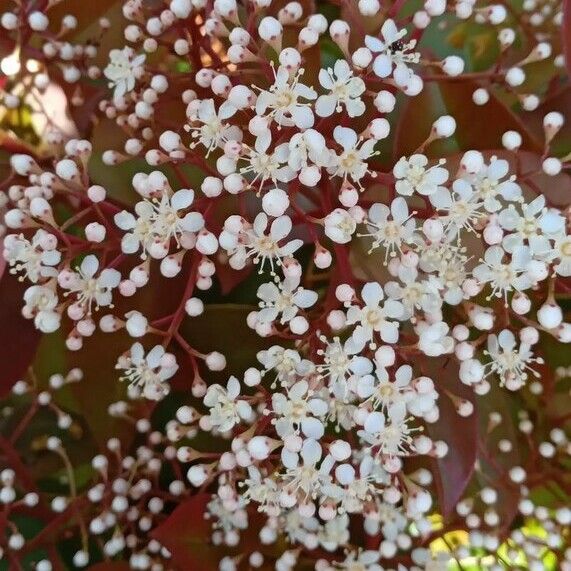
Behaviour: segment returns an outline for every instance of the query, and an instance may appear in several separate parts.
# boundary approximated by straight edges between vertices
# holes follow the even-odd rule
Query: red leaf
[[[567,71],[571,76],[571,0],[563,0],[563,16],[562,29],[561,27],[563,49]]]
[[[457,364],[450,359],[441,367],[441,362],[430,359],[426,363],[423,359],[423,372],[433,379],[441,396],[439,400],[440,418],[436,423],[427,426],[430,437],[436,440],[444,440],[448,446],[448,454],[443,458],[436,461],[437,466],[435,482],[441,511],[445,517],[451,514],[458,501],[462,496],[473,475],[477,454],[478,423],[476,413],[467,418],[463,418],[458,415],[452,401],[444,394],[445,390],[460,398],[474,402],[474,393],[459,381]]]
[[[206,507],[211,498],[211,494],[203,493],[192,497],[177,507],[164,523],[151,532],[151,536],[162,544],[170,551],[175,568],[182,570],[203,571],[213,571],[217,569],[220,557],[217,553],[216,548],[210,543],[211,527],[210,521],[205,519]]]
[[[35,329],[33,322],[24,318],[21,313],[23,294],[26,287],[7,271],[6,263],[0,254],[0,361],[2,365],[2,371],[0,375],[0,397],[6,395],[15,383],[23,377],[33,360],[41,335],[39,331]]]

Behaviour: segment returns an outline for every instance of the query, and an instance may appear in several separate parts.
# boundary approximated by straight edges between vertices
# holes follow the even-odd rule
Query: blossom
[[[344,105],[350,117],[356,117],[362,115],[365,111],[365,105],[360,96],[366,91],[366,85],[362,79],[354,76],[349,64],[342,58],[336,61],[333,69],[321,69],[319,73],[319,80],[322,86],[331,93],[319,96],[315,104],[316,114],[322,117],[329,117],[335,112],[341,112]]]
[[[375,154],[374,149],[376,143],[375,139],[361,140],[353,129],[337,126],[334,130],[333,135],[334,139],[343,149],[341,153],[336,156],[331,167],[327,170],[334,176],[341,176],[345,180],[350,179],[361,187],[360,181],[369,172],[366,160]]]
[[[253,258],[254,263],[259,263],[259,273],[263,271],[266,262],[268,262],[273,273],[275,266],[280,266],[283,258],[289,256],[302,246],[302,241],[298,239],[291,240],[282,246],[278,245],[290,232],[292,228],[292,224],[291,219],[287,216],[281,216],[272,221],[270,226],[269,235],[265,233],[268,226],[268,218],[265,213],[261,213],[256,216],[253,226],[244,231],[244,239],[243,250],[239,247],[234,254],[237,258],[238,263],[250,257]]]
[[[340,244],[344,244],[350,242],[357,226],[356,222],[349,212],[340,208],[336,208],[325,217],[324,224],[325,234],[333,241]]]
[[[136,55],[133,49],[129,47],[125,47],[122,49],[112,49],[109,53],[110,61],[104,70],[104,74],[110,82],[109,86],[114,88],[114,97],[115,101],[120,100],[126,93],[131,91],[135,86],[136,81],[141,77],[144,72],[143,64],[146,58],[145,54]]]
[[[411,243],[416,224],[409,211],[406,202],[403,198],[399,197],[392,201],[390,208],[384,204],[376,203],[371,206],[366,223],[370,233],[366,234],[358,234],[362,237],[372,237],[373,241],[369,251],[369,254],[373,249],[383,246],[385,249],[385,264],[389,257],[396,256],[398,252],[402,252],[402,244]],[[388,220],[390,215],[393,220]]]
[[[123,371],[121,379],[129,382],[133,388],[142,390],[142,396],[150,400],[160,400],[170,392],[170,386],[164,382],[174,376],[178,368],[174,355],[167,353],[163,347],[159,345],[154,346],[145,357],[145,351],[141,343],[135,343],[128,352],[119,358],[115,368]]]
[[[5,237],[3,243],[3,256],[11,268],[10,272],[15,274],[20,273],[32,283],[36,283],[43,278],[52,278],[58,275],[56,267],[61,259],[61,253],[57,248],[58,242],[56,237],[42,229],[38,229],[30,241],[22,235],[10,234]]]
[[[265,323],[275,321],[281,313],[280,323],[285,324],[295,317],[300,309],[306,309],[314,305],[317,300],[317,293],[299,286],[299,279],[285,279],[284,281],[277,284],[270,282],[262,284],[258,289],[257,296],[261,299],[260,306],[262,308],[258,313],[258,320]]]
[[[417,331],[419,335],[418,347],[425,354],[433,357],[452,352],[454,345],[452,337],[448,336],[449,327],[445,322],[441,321],[440,322],[429,324],[425,322],[420,322],[417,327]]]
[[[185,246],[189,248],[193,247],[194,239],[189,235],[193,235],[204,227],[204,218],[200,212],[185,212],[194,202],[194,192],[189,189],[180,189],[170,196],[165,192],[159,199],[143,200],[135,205],[135,211],[137,217],[127,211],[122,211],[115,215],[115,223],[122,229],[127,231],[122,240],[122,250],[127,253],[135,253],[141,245],[153,258],[160,259],[165,257],[168,253],[171,240],[174,240],[178,247]]]
[[[497,198],[500,197],[507,201],[515,201],[521,197],[521,187],[514,181],[515,177],[505,180],[501,180],[506,176],[509,171],[509,163],[505,160],[492,157],[490,161],[489,165],[483,165],[478,172],[472,175],[468,174],[461,178],[454,181],[454,188],[459,191],[467,185],[471,186],[474,190],[478,198],[483,201],[485,210],[492,213],[498,211],[502,208],[502,204]]]
[[[406,196],[412,196],[414,192],[418,192],[421,196],[430,196],[439,191],[445,188],[441,186],[448,180],[449,172],[444,168],[437,165],[427,168],[428,160],[426,156],[421,154],[413,154],[409,158],[401,157],[395,165],[393,169],[393,173],[397,180],[395,184],[396,191],[400,194]]]
[[[381,305],[384,295],[381,285],[375,282],[369,282],[362,287],[361,296],[365,305],[363,307],[352,305],[347,310],[347,324],[357,324],[352,335],[352,339],[356,346],[362,348],[368,343],[372,343],[377,332],[384,343],[397,343],[399,335],[399,323],[393,320],[403,317],[403,305],[399,301],[388,299]]]
[[[191,143],[191,148],[195,148],[198,143],[202,144],[207,150],[206,157],[215,149],[222,146],[227,140],[241,140],[241,133],[240,129],[223,121],[227,118],[227,108],[220,108],[217,112],[213,99],[206,99],[195,102],[197,103],[187,113],[191,124],[184,127],[198,141]]]
[[[271,137],[268,131],[266,136],[260,136],[256,138],[254,149],[248,149],[248,156],[241,159],[248,162],[248,166],[240,168],[240,173],[244,175],[254,175],[250,183],[253,186],[257,183],[260,190],[268,179],[275,185],[279,182],[287,183],[295,178],[295,173],[291,167],[287,164],[289,148],[287,142],[277,146],[273,152],[267,153],[271,143]]]
[[[232,429],[234,425],[242,421],[251,421],[253,417],[253,412],[249,403],[242,399],[238,399],[240,392],[240,382],[234,377],[230,377],[226,387],[216,384],[210,386],[204,398],[204,404],[210,409],[209,414],[210,423],[221,432],[226,432]]]
[[[527,244],[534,256],[543,256],[550,255],[551,249],[550,239],[564,231],[565,221],[561,214],[554,210],[550,210],[545,207],[545,196],[539,196],[529,203],[521,204],[521,215],[513,204],[501,210],[498,215],[498,221],[502,228],[512,233],[505,236],[502,242],[503,248],[508,252],[513,252],[514,249]]]
[[[60,327],[61,315],[57,308],[59,301],[54,289],[48,286],[43,286],[35,285],[28,288],[24,294],[24,300],[25,304],[22,310],[24,317],[34,320],[36,328],[45,333],[50,333],[57,330]]]
[[[531,367],[532,362],[543,363],[542,358],[534,358],[530,343],[521,342],[519,347],[516,347],[516,340],[514,335],[509,329],[504,329],[497,335],[489,335],[488,337],[486,354],[490,357],[491,361],[488,365],[489,370],[488,374],[496,373],[500,379],[500,385],[505,386],[511,390],[516,390],[522,387],[526,382],[530,373],[534,376],[539,378],[540,374]]]
[[[376,449],[375,457],[388,456],[390,457],[408,455],[413,448],[411,433],[413,432],[411,428],[406,421],[404,409],[397,408],[392,411],[391,423],[387,423],[387,418],[381,411],[375,411],[368,414],[363,425],[363,429],[358,431],[358,435],[369,445],[369,451]]]
[[[261,90],[256,102],[256,113],[261,116],[267,116],[276,121],[279,126],[295,126],[302,129],[313,127],[314,117],[309,103],[300,101],[300,99],[311,101],[317,98],[316,92],[299,81],[303,71],[301,70],[292,77],[286,67],[280,66],[275,74],[274,84],[267,90]]]
[[[318,418],[326,415],[329,407],[325,401],[316,397],[312,398],[307,381],[303,380],[298,382],[288,389],[286,394],[278,393],[272,395],[272,409],[276,416],[275,428],[278,435],[282,438],[301,430],[305,437],[319,440],[323,435],[325,430],[323,422]]]
[[[68,314],[75,313],[78,318],[91,314],[94,305],[96,310],[100,307],[107,307],[112,305],[112,290],[118,286],[121,276],[117,270],[109,268],[103,269],[96,278],[99,267],[99,261],[95,255],[87,255],[75,272],[68,270],[59,274],[58,281],[61,287],[67,290],[64,295],[75,295],[73,305],[68,308]]]
[[[392,381],[387,370],[381,367],[377,367],[375,375],[366,375],[360,378],[357,384],[357,390],[359,397],[369,401],[372,405],[374,409],[379,409],[390,417],[395,416],[399,418],[403,416],[407,403],[414,395],[411,385],[412,375],[412,368],[408,365],[403,365],[396,370],[394,377]]]
[[[506,254],[504,250],[499,246],[492,246],[486,250],[482,263],[475,267],[473,271],[473,276],[482,283],[490,283],[492,287],[492,296],[500,297],[504,296],[507,304],[507,293],[513,290],[522,291],[531,287],[531,281],[529,277],[525,272],[531,259],[531,254],[528,247],[522,246],[515,248],[511,255],[511,259],[504,261]]]
[[[387,19],[384,23],[381,29],[382,40],[371,36],[366,36],[365,41],[366,46],[374,53],[378,54],[375,59],[373,65],[373,71],[379,77],[384,78],[389,77],[393,72],[394,78],[398,85],[406,85],[408,82],[412,73],[406,64],[411,63],[418,63],[420,59],[420,54],[413,51],[416,45],[416,40],[412,40],[406,44],[402,39],[406,34],[406,30],[398,30],[395,23],[392,19]]]
[[[554,266],[555,271],[560,275],[566,277],[571,276],[571,236],[567,235],[568,236],[557,237],[553,249],[557,262]]]

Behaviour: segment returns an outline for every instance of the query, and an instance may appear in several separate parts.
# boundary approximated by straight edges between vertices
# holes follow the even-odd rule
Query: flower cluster
[[[0,441],[7,468],[0,473],[9,532],[0,545],[12,567],[47,546],[33,566],[39,571],[61,568],[50,542],[71,517],[75,568],[99,559],[127,561],[132,569],[192,569],[179,535],[190,517],[205,523],[220,571],[269,566],[277,571],[312,568],[317,571],[439,570],[474,559],[492,570],[524,566],[569,569],[569,406],[552,404],[567,392],[564,382],[568,362],[553,356],[571,342],[565,295],[571,290],[570,157],[564,104],[567,90],[563,9],[556,2],[524,2],[522,11],[478,0],[427,0],[412,12],[401,1],[139,0],[122,2],[124,44],[109,47],[104,64],[97,57],[100,34],[86,44],[65,39],[78,24],[73,16],[64,16],[59,33],[51,29],[51,3],[44,10],[23,1],[0,17],[9,53],[0,62],[6,80],[0,100],[8,110],[29,107],[42,115],[42,100],[51,85],[70,106],[73,129],[67,132],[47,115],[48,132],[38,148],[19,141],[12,143],[8,172],[0,184],[5,274],[17,276],[22,328],[62,341],[62,354],[87,364],[81,386],[104,386],[101,403],[89,396],[89,415],[77,403],[87,399],[74,388],[82,373],[51,376],[44,391],[30,373],[12,387],[13,398],[30,400],[11,437]],[[47,408],[57,415],[57,427],[29,453],[56,453],[65,470],[66,493],[33,489],[34,479],[17,458],[21,437]],[[91,409],[106,411],[117,434],[100,438],[97,426],[80,437],[98,439],[106,451],[88,458],[89,476],[80,483],[73,462],[86,463],[69,438],[80,433],[79,416],[101,419]],[[48,530],[28,539],[10,518],[20,507],[34,508]],[[473,29],[495,59],[484,66],[470,44]],[[532,81],[535,69],[548,69],[544,86]],[[450,38],[432,46],[434,36],[449,28]]]

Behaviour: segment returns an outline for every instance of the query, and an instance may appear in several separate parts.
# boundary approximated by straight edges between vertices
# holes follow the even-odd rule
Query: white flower
[[[155,213],[152,203],[148,199],[137,203],[134,208],[136,216],[129,212],[124,210],[114,215],[115,224],[127,233],[123,235],[121,242],[121,249],[124,254],[132,254],[138,251],[142,247],[142,257],[145,258],[147,254],[146,250],[152,241],[153,235],[153,220]]]
[[[152,400],[160,400],[170,391],[170,387],[165,382],[173,376],[178,369],[174,355],[167,353],[162,346],[157,345],[150,350],[146,357],[143,346],[139,343],[134,343],[128,353],[120,357],[115,368],[124,371],[120,379],[129,382],[132,387],[142,390],[142,395],[146,398]]]
[[[482,212],[483,204],[471,187],[464,185],[453,185],[453,193],[442,187],[436,192],[430,196],[430,201],[433,206],[444,213],[438,218],[446,227],[452,229],[448,236],[453,237],[463,229],[473,232],[476,232],[474,225],[486,215]]]
[[[68,271],[61,272],[58,277],[58,282],[62,288],[67,290],[64,295],[66,296],[74,294],[75,299],[72,306],[68,310],[69,314],[71,309],[76,310],[78,318],[92,314],[93,304],[97,310],[101,307],[110,307],[112,303],[112,290],[118,286],[121,278],[120,273],[114,269],[106,268],[101,271],[98,277],[94,277],[99,270],[99,261],[95,255],[87,255],[76,272]]]
[[[531,202],[521,204],[521,215],[512,203],[498,214],[499,224],[506,230],[512,232],[503,238],[502,245],[507,252],[513,252],[515,248],[519,247],[525,244],[529,245],[531,252],[536,256],[545,256],[551,254],[551,244],[549,239],[565,230],[565,220],[557,210],[545,208],[545,197],[540,195]]]
[[[280,498],[280,501],[284,507],[292,507],[300,503],[308,502],[317,493],[321,486],[323,477],[317,465],[322,456],[322,447],[315,439],[306,439],[303,443],[300,453],[291,452],[284,448],[282,450],[282,461],[287,471],[282,475],[283,481],[283,491]],[[303,461],[302,465],[298,464],[300,459]]]
[[[418,63],[420,59],[420,53],[412,51],[416,45],[416,41],[414,39],[407,43],[401,39],[407,34],[406,30],[399,30],[392,19],[387,19],[384,23],[381,29],[382,40],[371,36],[366,36],[365,41],[366,46],[374,53],[380,54],[375,57],[373,65],[373,71],[379,77],[384,78],[389,77],[392,73],[397,84],[402,86],[407,84],[412,72],[408,67],[406,63]]]
[[[384,295],[381,285],[375,282],[371,282],[364,285],[361,291],[361,296],[365,304],[363,307],[352,305],[347,309],[347,324],[358,324],[352,335],[352,339],[356,346],[362,348],[368,343],[372,343],[377,332],[384,343],[397,343],[399,336],[399,323],[391,320],[401,318],[404,313],[403,305],[399,301],[388,299],[381,305]]]
[[[265,134],[256,138],[254,149],[248,149],[248,156],[241,159],[250,163],[239,170],[242,175],[253,175],[250,185],[257,185],[260,191],[267,180],[271,180],[275,186],[279,182],[287,183],[295,178],[295,171],[287,164],[289,151],[288,144],[284,143],[276,146],[274,150],[268,154],[267,152],[271,144],[271,135],[268,130]]]
[[[135,52],[129,47],[125,47],[121,50],[117,49],[112,49],[109,53],[110,61],[104,70],[104,74],[110,82],[110,87],[114,87],[114,99],[117,101],[134,88],[136,80],[140,78],[144,71],[143,65],[146,58],[146,54],[135,55]]]
[[[411,386],[412,374],[412,368],[408,365],[403,365],[397,369],[394,376],[394,380],[391,380],[387,370],[381,367],[377,367],[375,375],[366,375],[359,379],[357,383],[357,392],[360,398],[370,402],[374,409],[379,409],[390,418],[394,417],[401,418],[403,417],[407,402],[414,396],[414,392]]]
[[[290,349],[286,349],[278,345],[274,345],[268,349],[261,351],[257,354],[257,358],[267,371],[272,370],[276,371],[276,381],[285,386],[291,385],[297,375],[303,368],[304,362],[297,351]],[[272,388],[275,387],[276,383],[272,383]]]
[[[507,304],[507,293],[513,290],[522,291],[531,287],[532,281],[525,273],[531,260],[531,254],[528,247],[522,246],[515,248],[511,255],[511,259],[504,261],[506,254],[504,250],[499,246],[492,246],[486,250],[482,263],[474,268],[473,273],[474,277],[481,283],[490,283],[492,287],[492,291],[491,296],[504,297]]]
[[[332,393],[338,399],[346,399],[348,392],[348,385],[347,380],[354,375],[365,375],[369,373],[373,370],[373,366],[370,360],[357,354],[360,351],[350,342],[342,343],[337,337],[330,341],[323,337],[320,339],[326,343],[325,349],[317,351],[322,356],[323,362],[316,367],[321,375],[329,380],[329,387]]]
[[[320,96],[317,100],[315,106],[315,113],[321,117],[329,117],[335,112],[340,113],[344,105],[350,117],[356,117],[362,115],[365,111],[365,105],[360,96],[365,92],[366,86],[363,80],[357,77],[353,77],[353,73],[347,61],[340,59],[334,63],[334,69],[321,69],[319,73],[319,81],[324,88],[330,91],[330,94]]]
[[[317,293],[299,286],[299,279],[287,279],[277,284],[271,282],[262,284],[258,289],[257,296],[261,299],[260,306],[262,308],[258,313],[258,320],[263,323],[274,322],[281,313],[280,323],[285,324],[295,317],[300,309],[306,309],[314,305],[317,300]]]
[[[314,90],[299,81],[304,70],[299,70],[292,78],[287,68],[280,66],[275,74],[274,84],[267,90],[262,90],[257,98],[255,110],[258,115],[271,117],[280,126],[295,126],[301,129],[306,129],[312,127],[314,122],[314,117],[309,103],[299,101],[303,99],[310,101],[316,99],[317,95]]]
[[[301,430],[305,437],[319,440],[323,435],[325,430],[323,422],[318,417],[324,417],[329,409],[328,404],[320,398],[312,398],[312,393],[309,389],[307,381],[303,380],[296,383],[287,390],[287,394],[279,393],[272,394],[272,408],[277,417],[275,424],[277,434],[282,438],[295,433]]]
[[[190,112],[187,111],[191,125],[186,125],[185,129],[190,132],[192,137],[198,139],[198,142],[191,143],[190,148],[195,148],[198,143],[202,144],[207,150],[206,157],[215,149],[223,146],[226,141],[231,140],[241,140],[242,135],[241,130],[237,127],[224,122],[228,117],[227,108],[221,107],[217,113],[213,99],[208,99],[192,102]]]
[[[344,244],[350,242],[353,235],[356,229],[356,222],[349,212],[340,208],[337,208],[327,215],[324,220],[324,230],[327,237],[339,244]]]
[[[387,423],[387,419],[383,413],[379,411],[375,411],[368,414],[363,425],[363,430],[359,430],[358,434],[369,446],[369,451],[374,451],[375,457],[387,456],[391,457],[407,455],[413,450],[411,433],[415,430],[408,425],[404,415],[406,414],[406,409],[394,409],[391,419],[391,423]]]
[[[541,375],[530,367],[530,363],[543,363],[543,359],[533,357],[533,353],[529,344],[521,342],[519,348],[516,347],[516,342],[514,334],[509,329],[504,329],[497,335],[489,335],[486,354],[490,357],[491,361],[487,366],[489,370],[488,374],[497,374],[500,379],[500,386],[505,386],[511,390],[516,390],[522,387],[526,382],[528,378],[528,372],[531,372],[538,379]]]
[[[374,147],[377,141],[370,139],[364,141],[358,137],[357,133],[353,129],[337,126],[334,130],[333,136],[335,141],[341,146],[343,150],[340,154],[335,156],[334,163],[328,170],[333,176],[341,176],[345,180],[350,179],[361,188],[363,188],[360,182],[363,177],[368,173],[375,177],[375,173],[370,173],[366,160],[375,154]]]
[[[370,233],[366,234],[357,234],[361,237],[372,237],[373,241],[368,253],[381,246],[385,247],[385,265],[389,257],[394,257],[398,252],[402,252],[402,244],[411,243],[416,224],[412,214],[409,214],[407,203],[402,197],[398,197],[392,201],[390,208],[382,203],[375,203],[370,207],[366,224]],[[389,220],[389,216],[392,216],[392,220]]]
[[[325,139],[322,134],[313,129],[308,129],[301,133],[295,133],[291,138],[288,144],[289,150],[288,164],[295,172],[299,172],[299,178],[302,183],[311,186],[309,183],[317,184],[321,177],[321,168],[331,166],[335,154],[327,148]]]
[[[238,399],[240,392],[240,382],[233,376],[228,380],[226,388],[216,384],[210,386],[203,400],[205,405],[210,408],[209,417],[212,426],[217,428],[221,432],[226,432],[242,421],[251,422],[253,419],[253,411],[249,403],[244,400]]]
[[[189,189],[180,189],[171,196],[165,193],[159,199],[145,200],[141,201],[134,206],[137,217],[127,211],[123,211],[115,215],[115,222],[121,229],[129,231],[122,239],[122,250],[126,253],[135,253],[141,245],[153,258],[162,259],[168,254],[171,241],[173,238],[178,247],[192,247],[194,243],[193,235],[204,227],[204,217],[198,212],[186,212],[194,200],[194,192]]]
[[[22,235],[12,234],[5,236],[3,244],[4,250],[2,254],[10,267],[10,273],[15,274],[23,273],[23,277],[34,283],[38,282],[41,278],[57,277],[58,273],[56,267],[61,259],[61,253],[57,249],[57,237],[40,228],[34,235],[31,242]]]
[[[24,294],[24,300],[25,304],[22,310],[24,317],[34,320],[35,327],[45,333],[50,333],[58,329],[60,325],[61,317],[60,313],[56,311],[59,301],[56,293],[51,287],[34,285],[28,288]]]
[[[489,165],[485,165],[474,175],[467,174],[462,178],[454,181],[453,188],[459,192],[464,186],[469,185],[473,188],[477,195],[478,199],[483,201],[484,207],[487,211],[492,213],[501,210],[502,204],[498,199],[498,195],[507,201],[515,201],[521,197],[521,189],[519,185],[514,182],[514,177],[504,181],[500,180],[506,176],[509,170],[509,163],[505,160],[492,157]]]
[[[152,257],[163,258],[168,252],[170,242],[173,238],[178,247],[184,246],[186,235],[200,231],[204,226],[204,217],[198,212],[178,212],[184,211],[192,205],[194,198],[194,192],[189,189],[182,189],[175,192],[170,198],[165,192],[159,201],[155,199],[152,204],[154,210],[153,219],[153,242],[148,249]]]
[[[287,216],[278,217],[271,223],[269,234],[265,233],[268,226],[268,216],[264,213],[259,213],[255,218],[253,226],[245,230],[243,248],[239,247],[232,256],[237,258],[236,262],[238,266],[245,262],[247,258],[252,257],[254,262],[259,265],[259,273],[263,272],[264,266],[268,261],[273,274],[276,266],[280,266],[284,257],[291,256],[302,244],[302,240],[294,239],[282,246],[278,244],[291,232],[292,226],[291,219]]]
[[[414,154],[407,159],[404,157],[400,158],[393,168],[393,173],[397,180],[395,184],[396,191],[400,194],[406,196],[411,196],[415,191],[424,196],[430,196],[440,190],[445,190],[442,186],[448,179],[449,174],[447,170],[438,165],[443,164],[442,161],[431,167],[427,168],[428,160],[426,156],[421,154]]]
[[[443,298],[446,303],[453,305],[459,304],[464,297],[462,286],[467,276],[467,270],[466,266],[468,259],[462,247],[446,242],[432,243],[428,245],[423,242],[420,246],[420,267],[423,271],[434,274],[429,276],[428,284],[432,292],[442,292]]]
[[[445,322],[441,321],[430,325],[425,322],[421,322],[417,325],[416,330],[419,336],[418,347],[424,354],[434,357],[453,352],[454,346],[454,342],[452,337],[448,336],[449,327]]]
[[[400,264],[398,271],[398,277],[403,285],[392,281],[385,284],[385,291],[390,298],[401,301],[405,309],[405,314],[408,319],[414,315],[416,310],[421,310],[431,314],[436,311],[441,307],[443,300],[438,288],[434,281],[427,281],[419,280],[418,270],[415,268],[410,268]]]

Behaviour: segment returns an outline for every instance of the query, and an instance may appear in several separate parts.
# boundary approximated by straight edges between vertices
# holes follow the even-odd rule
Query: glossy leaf
[[[473,414],[466,418],[460,417],[457,413],[453,403],[445,391],[461,399],[467,400],[475,404],[473,391],[461,383],[458,377],[458,364],[451,359],[446,361],[443,366],[432,359],[422,359],[417,365],[422,372],[432,378],[440,395],[438,403],[440,411],[440,418],[435,424],[427,424],[428,435],[435,440],[444,440],[448,446],[448,453],[444,458],[436,460],[435,481],[440,508],[444,517],[449,516],[468,485],[473,475],[477,456],[477,442],[478,432],[477,415]]]
[[[0,361],[2,365],[2,373],[0,383],[0,396],[5,396],[16,382],[22,378],[31,364],[41,337],[41,333],[35,329],[33,321],[24,318],[20,312],[23,305],[23,296],[26,286],[17,280],[17,278],[9,274],[6,262],[0,257]]]
[[[211,523],[204,518],[206,507],[211,498],[210,494],[204,493],[195,496],[180,504],[164,523],[151,532],[151,536],[162,544],[170,551],[173,562],[178,569],[197,571],[211,571],[218,568],[219,556],[215,547],[210,543]]]

